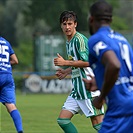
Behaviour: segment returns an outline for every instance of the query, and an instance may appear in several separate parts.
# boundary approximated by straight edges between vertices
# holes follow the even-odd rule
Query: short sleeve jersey
[[[111,116],[116,116],[124,114],[130,115],[128,114],[133,114],[133,52],[131,46],[125,38],[121,34],[117,33],[107,26],[103,26],[91,37],[90,38],[88,42],[89,50],[89,62],[92,68],[95,75],[96,81],[99,89],[101,89],[103,83],[105,70],[104,66],[101,64],[101,60],[103,55],[105,52],[110,50],[114,51],[121,64],[120,73],[119,71],[119,76],[114,86],[109,93],[107,97],[108,101],[107,103],[109,108],[109,111],[107,111],[107,114]]]
[[[76,32],[76,33],[72,39],[71,39],[69,43],[67,40],[66,44],[66,48],[68,57],[68,60],[81,60],[87,62],[88,60],[88,40],[84,35],[79,33],[80,32]],[[87,78],[86,74],[89,73],[93,74],[93,73],[89,67],[84,68],[80,68],[72,67],[72,72],[71,76],[72,78],[72,82],[73,86],[74,86],[70,95],[74,98],[77,99],[86,99],[92,96],[91,95],[87,90],[86,92],[84,81],[83,83],[82,78]]]
[[[3,38],[1,36],[0,38],[0,73],[12,73],[12,70],[10,62],[10,57],[13,53],[14,55],[14,52],[9,42]]]

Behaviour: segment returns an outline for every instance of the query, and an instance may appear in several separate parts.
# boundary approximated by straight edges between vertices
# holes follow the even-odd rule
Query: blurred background
[[[19,60],[19,64],[13,67],[13,75],[15,80],[17,92],[25,94],[30,93],[68,93],[71,89],[71,82],[69,77],[60,82],[54,75],[57,68],[53,65],[53,60],[58,52],[66,59],[65,42],[65,38],[61,30],[59,22],[59,17],[62,11],[67,10],[72,10],[76,12],[78,17],[78,25],[77,30],[82,33],[86,35],[87,39],[89,36],[87,21],[88,12],[89,6],[96,0],[70,0],[72,1],[66,0],[0,0],[0,35],[6,39],[10,42]],[[114,13],[112,27],[116,30],[123,34],[128,40],[133,47],[133,0],[106,0],[112,5],[114,9]]]
[[[78,25],[77,30],[82,33],[86,35],[87,38],[89,38],[88,25],[87,21],[87,17],[89,13],[89,8],[92,3],[97,0],[0,0],[0,35],[6,39],[10,42],[19,60],[19,64],[13,67],[13,74],[16,86],[17,102],[17,106],[22,115],[23,121],[24,133],[62,133],[62,131],[58,125],[56,121],[61,108],[71,89],[72,88],[70,76],[69,76],[63,80],[58,80],[55,75],[57,67],[54,67],[53,60],[58,52],[66,59],[65,41],[65,37],[62,32],[60,26],[59,21],[59,17],[62,11],[67,10],[72,10],[76,12],[78,17]],[[113,6],[114,10],[112,28],[118,31],[124,35],[133,47],[133,0],[106,0]],[[16,133],[15,128],[11,119],[4,106],[0,106],[0,133]],[[71,120],[75,125],[80,133],[96,133],[96,132],[91,125],[91,122],[83,116],[78,115]]]

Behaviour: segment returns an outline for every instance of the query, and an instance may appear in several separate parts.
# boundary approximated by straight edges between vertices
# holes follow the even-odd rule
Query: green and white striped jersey
[[[68,57],[68,60],[80,60],[88,62],[88,60],[89,56],[88,58],[89,53],[88,48],[88,39],[82,34],[78,32],[76,32],[76,34],[74,36],[70,41],[69,43],[67,40],[66,44],[66,48]],[[83,81],[82,82],[82,78],[87,78],[87,74],[90,74],[90,72],[93,76],[93,74],[92,70],[88,67],[84,68],[80,68],[72,67],[72,75],[71,73],[73,88],[70,94],[70,96],[71,96],[76,99],[87,99],[87,98],[91,99],[92,97],[91,93],[85,89],[85,85]]]

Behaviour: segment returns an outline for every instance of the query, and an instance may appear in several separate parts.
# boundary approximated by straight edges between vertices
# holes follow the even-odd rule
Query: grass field
[[[17,95],[17,106],[21,114],[23,121],[24,132],[27,133],[63,133],[63,132],[60,128],[56,122],[56,120],[60,111],[61,108],[67,96],[67,94],[37,94],[33,95]],[[16,133],[16,131],[11,118],[3,105],[0,105],[1,110],[0,115],[1,120],[0,123],[0,133]],[[89,117],[88,120],[83,114],[82,116],[78,114],[72,118],[72,121],[75,125],[80,133],[96,133],[96,131],[92,128]]]

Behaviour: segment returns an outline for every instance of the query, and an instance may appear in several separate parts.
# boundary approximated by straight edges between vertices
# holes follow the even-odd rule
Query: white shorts
[[[96,116],[102,114],[104,114],[104,107],[101,107],[103,108],[99,110],[97,109],[93,106],[92,105],[91,100],[89,99],[81,100],[77,100],[70,96],[67,97],[69,98],[67,98],[65,103],[64,104],[62,108],[63,110],[67,110],[73,113],[74,114],[80,113],[81,115],[83,114],[87,117]]]

